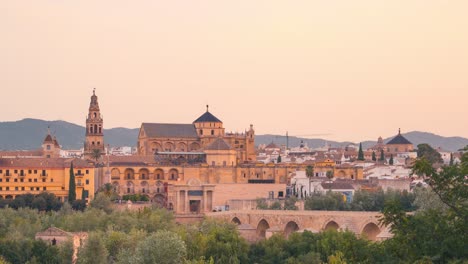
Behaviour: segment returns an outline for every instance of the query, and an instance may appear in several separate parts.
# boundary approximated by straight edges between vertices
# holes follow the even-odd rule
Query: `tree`
[[[306,176],[308,177],[309,183],[309,190],[308,194],[310,195],[311,191],[311,180],[314,175],[314,167],[310,165],[309,164],[306,168]],[[302,196],[302,193],[301,194]]]
[[[364,153],[362,147],[362,143],[360,143],[359,148],[358,154],[358,158],[357,159],[361,161],[364,161],[365,160],[364,155]]]
[[[111,213],[113,211],[112,204],[112,203],[109,197],[104,194],[106,193],[100,192],[96,195],[96,197],[90,203],[90,207],[99,209],[103,210],[107,213]]]
[[[453,153],[450,153],[450,159],[449,164],[450,166],[454,165]]]
[[[293,196],[288,198],[284,201],[284,208],[282,209],[287,210],[298,210],[298,207],[296,206],[297,198]]]
[[[262,198],[257,198],[256,201],[256,209],[264,210],[268,209],[268,205],[266,201],[266,199]]]
[[[424,143],[425,144],[421,144],[417,145],[417,157],[420,158],[424,158],[428,160],[431,164],[443,163],[443,161],[439,152],[438,152],[429,145]]]
[[[393,154],[392,153],[389,161],[389,164],[392,165],[394,164]]]
[[[330,170],[326,172],[326,177],[330,180],[332,180],[334,176],[334,172],[331,170]]]
[[[91,158],[92,156],[93,160],[94,158],[97,163],[100,158],[101,158],[102,154],[100,149],[93,149],[91,153]]]
[[[413,166],[413,173],[426,176],[425,180],[443,205],[438,202],[427,206],[428,201],[424,201],[425,205],[414,214],[406,214],[403,210],[401,203],[396,201],[388,203],[383,212],[382,224],[389,225],[394,237],[386,243],[386,248],[405,262],[411,263],[429,257],[437,263],[448,263],[457,260],[467,259],[468,231],[468,206],[468,177],[468,152],[462,156],[462,163],[449,166],[445,166],[436,170],[433,163],[428,160],[428,156],[423,155],[417,159]],[[421,204],[421,199],[427,199],[422,197],[414,201]],[[437,158],[432,160],[438,162]]]
[[[71,204],[72,203],[76,200],[76,187],[74,171],[73,166],[73,162],[71,162],[70,170],[69,187],[68,200]]]
[[[380,158],[379,161],[384,162],[385,160],[384,150],[382,149],[380,154]]]
[[[378,159],[376,159],[376,154],[374,150],[372,153],[372,159],[374,162]]]
[[[77,263],[80,264],[107,263],[107,259],[109,254],[102,239],[102,234],[94,232],[90,233],[88,238],[84,244],[84,246],[79,250]]]
[[[186,254],[186,248],[185,244],[177,234],[173,232],[164,230],[160,230],[155,233],[150,235],[138,244],[136,248],[134,257],[136,263],[147,264],[159,263],[170,264],[175,264],[182,263],[185,258]],[[94,262],[97,263],[102,263],[100,262]]]
[[[277,163],[281,163],[282,161],[281,155],[278,155],[277,162]]]

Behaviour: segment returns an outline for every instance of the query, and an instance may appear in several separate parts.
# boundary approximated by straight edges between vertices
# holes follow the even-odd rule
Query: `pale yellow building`
[[[92,199],[95,193],[94,168],[85,161],[80,159],[50,158],[44,158],[0,158],[0,198],[9,199],[14,199],[16,196],[28,193],[34,194],[38,194],[42,192],[47,192],[55,194],[61,201],[66,201],[68,196],[71,163],[73,162],[76,187],[76,195],[77,199],[84,199],[88,201]]]

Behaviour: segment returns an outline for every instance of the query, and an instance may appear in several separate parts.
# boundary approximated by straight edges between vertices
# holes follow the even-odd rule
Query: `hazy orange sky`
[[[295,135],[332,134],[321,138],[358,141],[393,136],[401,126],[403,132],[416,130],[427,131],[447,136],[468,136],[468,0],[430,0],[294,1],[176,1],[139,0],[135,1],[75,1],[69,0],[31,1],[3,0],[0,4],[0,86],[2,98],[0,121],[11,121],[29,117],[51,120],[60,119],[83,125],[93,86],[97,89],[105,127],[139,127],[142,122],[190,123],[205,111],[205,105],[210,104],[210,111],[223,121],[228,131],[242,131],[253,123],[258,134],[275,133]]]

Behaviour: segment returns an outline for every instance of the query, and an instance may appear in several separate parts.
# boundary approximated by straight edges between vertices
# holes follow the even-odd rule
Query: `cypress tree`
[[[74,171],[73,166],[73,161],[71,164],[70,171],[69,188],[68,201],[69,201],[71,205],[71,203],[76,200],[76,187]]]
[[[453,153],[450,153],[450,160],[449,164],[450,166],[454,165]]]
[[[382,148],[380,157],[379,161],[385,161],[385,158],[384,151]]]
[[[394,164],[393,155],[392,153],[389,161],[389,164],[392,165]]]
[[[364,158],[364,155],[362,147],[362,143],[360,143],[359,148],[358,156],[358,160],[362,161],[366,160]]]
[[[376,154],[374,150],[372,153],[372,159],[374,162],[378,159],[376,159]]]

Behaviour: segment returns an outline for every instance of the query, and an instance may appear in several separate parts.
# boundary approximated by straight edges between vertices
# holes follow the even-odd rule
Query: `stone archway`
[[[373,241],[376,241],[377,239],[377,235],[379,235],[381,231],[381,229],[375,223],[371,222],[365,225],[361,232],[361,237],[363,237]]]
[[[239,218],[235,217],[230,221],[233,223],[237,225],[241,225],[241,220],[240,222]]]
[[[154,173],[154,179],[157,180],[162,180],[166,179],[164,177],[164,171],[161,169],[159,168],[155,170]]]
[[[339,229],[339,225],[334,221],[333,220],[329,221],[324,227],[323,230],[327,231],[328,230],[334,230],[338,231]]]
[[[187,146],[184,142],[179,142],[177,145],[176,151],[183,152],[184,152],[188,151]]]
[[[256,231],[258,239],[265,239],[266,237],[266,231],[271,227],[265,219],[263,219],[258,223]]]
[[[288,238],[290,234],[299,230],[299,228],[298,224],[294,221],[289,221],[285,227],[284,231],[284,235],[287,239]]]
[[[190,144],[190,151],[195,151],[200,149],[200,144],[196,143],[198,142],[194,142]]]
[[[144,168],[143,168],[139,170],[139,179],[142,180],[149,180],[149,174],[150,174],[148,169]]]
[[[120,178],[120,172],[118,168],[113,168],[111,171],[111,179],[119,180]]]

